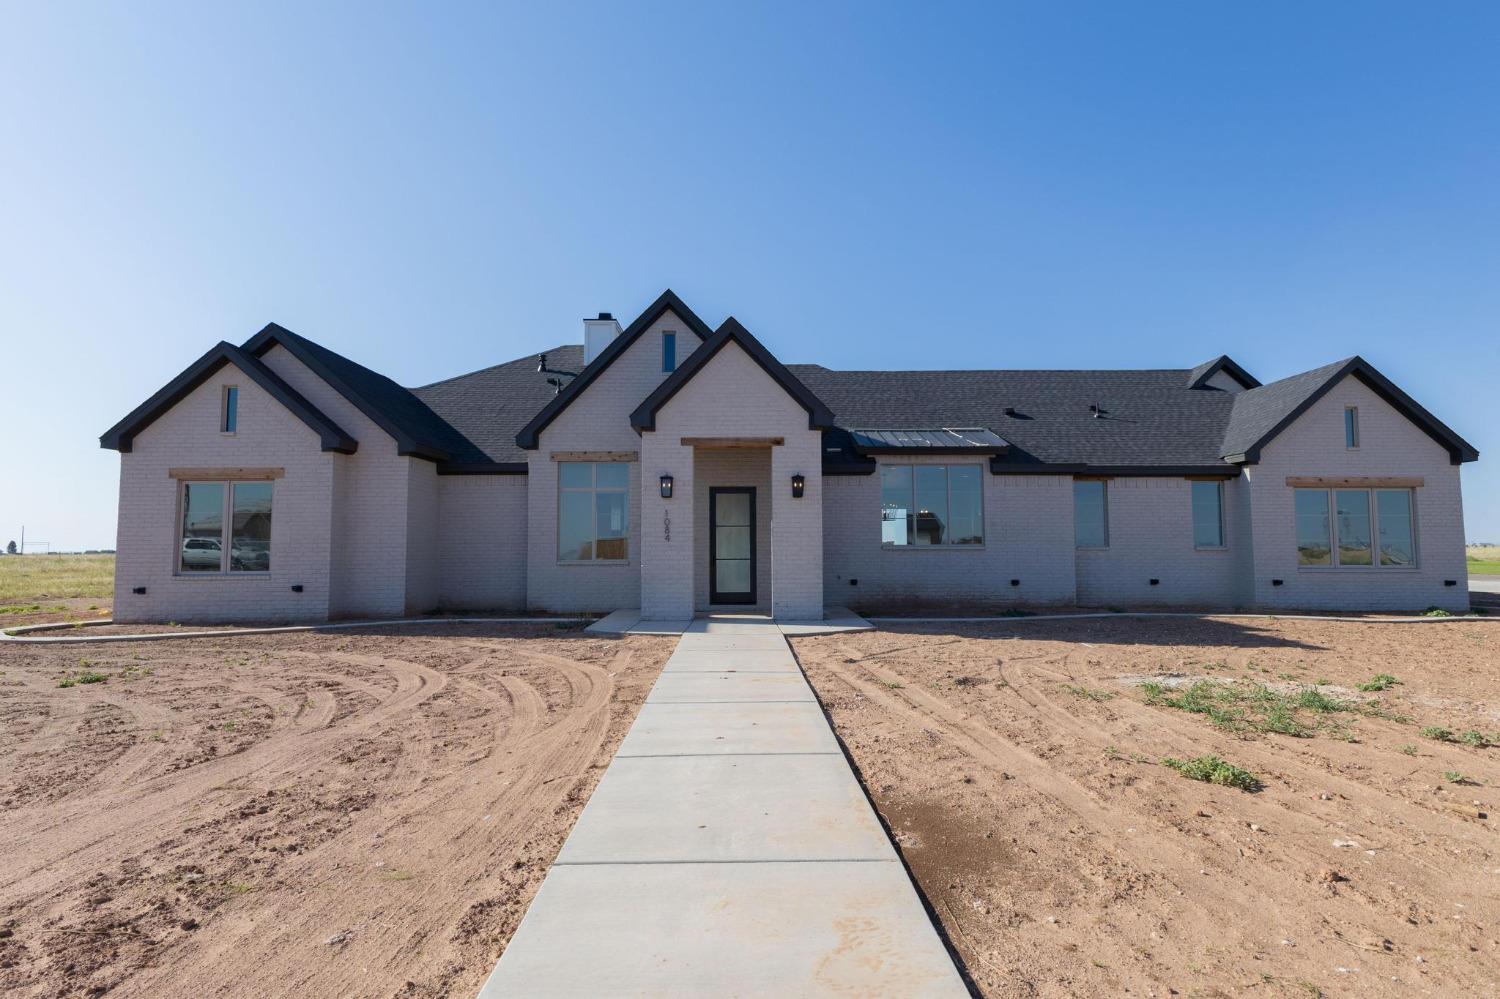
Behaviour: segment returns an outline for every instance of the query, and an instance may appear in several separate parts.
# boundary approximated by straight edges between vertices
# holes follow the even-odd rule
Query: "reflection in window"
[[[185,483],[183,487],[180,568],[182,572],[217,572],[222,570],[223,557],[222,536],[225,486],[221,483]]]
[[[1080,548],[1107,548],[1109,544],[1107,506],[1107,482],[1100,480],[1074,480],[1074,493],[1075,545]]]
[[[1411,503],[1412,491],[1405,489],[1383,489],[1375,491],[1380,544],[1380,565],[1385,566],[1415,566]]]
[[[1415,567],[1415,528],[1413,516],[1413,496],[1411,489],[1297,489],[1294,494],[1299,565],[1323,567]],[[1374,558],[1378,535],[1379,559]]]
[[[235,571],[268,571],[270,567],[271,520],[272,514],[272,484],[268,482],[240,482],[233,485],[232,532],[230,554],[230,570]]]
[[[1191,502],[1193,519],[1194,545],[1198,548],[1224,548],[1224,532],[1222,508],[1223,487],[1220,481],[1192,481],[1191,486]]]
[[[1356,565],[1367,566],[1372,564],[1370,498],[1368,490],[1336,490],[1335,494],[1336,510],[1336,526],[1338,542],[1338,564],[1349,566]]]
[[[1299,566],[1332,566],[1332,548],[1328,492],[1320,490],[1296,490],[1295,497],[1296,539]]]
[[[267,572],[270,567],[273,482],[186,482],[182,487],[179,571],[185,573],[214,572]]]
[[[981,467],[974,465],[883,465],[881,469],[881,540],[884,545],[902,546],[983,545],[983,504]]]
[[[628,558],[628,503],[629,465],[624,463],[563,462],[559,464],[559,502],[558,557],[560,561],[616,561]]]

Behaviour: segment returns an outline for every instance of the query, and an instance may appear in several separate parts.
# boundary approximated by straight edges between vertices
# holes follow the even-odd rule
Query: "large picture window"
[[[565,562],[620,561],[628,558],[629,464],[624,463],[560,462],[559,467],[559,504],[558,559]]]
[[[1410,489],[1296,489],[1295,494],[1295,511],[1298,564],[1305,567],[1328,567],[1393,568],[1412,567],[1416,565],[1412,493]]]
[[[883,545],[898,546],[979,545],[984,543],[982,471],[978,465],[881,465],[881,540]]]
[[[262,572],[270,569],[273,484],[258,482],[186,482],[182,484],[179,571],[184,573]]]

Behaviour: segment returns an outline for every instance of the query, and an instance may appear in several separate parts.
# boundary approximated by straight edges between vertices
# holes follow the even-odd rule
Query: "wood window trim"
[[[1307,476],[1287,476],[1286,485],[1293,488],[1328,489],[1377,489],[1381,488],[1398,489],[1412,489],[1424,487],[1425,483],[1424,477],[1329,477]]]
[[[724,449],[744,449],[782,446],[786,443],[784,437],[681,437],[680,442],[681,446],[685,446]]]
[[[263,481],[284,478],[286,469],[278,467],[214,467],[212,468],[168,468],[167,473],[168,478],[185,481]]]
[[[555,451],[549,455],[550,459],[555,462],[614,463],[633,463],[639,461],[639,452],[630,451]]]

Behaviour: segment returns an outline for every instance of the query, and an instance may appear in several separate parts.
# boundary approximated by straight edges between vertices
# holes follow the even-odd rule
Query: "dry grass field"
[[[1500,575],[1500,545],[1471,545],[1466,548],[1470,575]]]
[[[108,616],[113,593],[114,555],[39,555],[11,556],[0,556],[0,629],[45,621],[81,620]]]

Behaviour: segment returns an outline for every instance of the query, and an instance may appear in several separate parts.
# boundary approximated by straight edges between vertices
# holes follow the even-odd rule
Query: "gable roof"
[[[830,429],[834,424],[834,416],[827,406],[778,360],[733,317],[729,317],[711,337],[653,391],[631,415],[631,424],[637,431],[654,430],[657,412],[729,343],[735,343],[743,350],[790,396],[809,413],[809,429]]]
[[[1261,383],[1225,354],[1199,365],[1188,372],[1189,387],[1194,389],[1208,387],[1207,383],[1216,373],[1223,372],[1247,389],[1259,387]]]
[[[243,345],[245,351],[259,358],[279,344],[354,405],[367,417],[395,440],[398,455],[410,455],[437,462],[467,462],[484,460],[482,453],[415,395],[389,378],[274,323],[270,323]]]
[[[1346,376],[1354,376],[1399,412],[1448,450],[1453,464],[1477,460],[1478,451],[1381,374],[1363,358],[1355,356],[1233,396],[1231,417],[1225,432],[1221,453],[1226,461],[1252,463],[1258,461],[1263,448]]]
[[[666,312],[671,311],[704,342],[714,335],[709,328],[671,289],[667,289],[618,336],[531,420],[517,433],[515,440],[522,449],[531,450],[537,448],[539,434],[600,376],[620,356]]]
[[[100,437],[101,447],[127,453],[131,451],[134,437],[227,364],[232,364],[319,435],[322,450],[351,454],[357,450],[358,442],[256,357],[229,343],[221,341]]]

